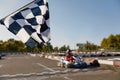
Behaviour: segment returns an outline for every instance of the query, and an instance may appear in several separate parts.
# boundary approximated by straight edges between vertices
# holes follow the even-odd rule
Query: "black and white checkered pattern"
[[[34,1],[22,8],[13,13],[1,20],[1,23],[5,25],[8,29],[10,31],[21,39],[24,43],[32,48],[34,47],[39,43],[44,42],[42,43],[47,43],[50,39],[50,33],[49,20],[49,16],[48,1],[46,0],[36,0]]]

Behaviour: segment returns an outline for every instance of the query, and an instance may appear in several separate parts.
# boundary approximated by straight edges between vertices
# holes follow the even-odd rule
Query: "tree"
[[[3,51],[2,47],[3,43],[2,39],[1,41],[0,39],[0,51]]]
[[[104,38],[101,43],[101,47],[105,49],[109,48],[108,47],[108,43],[106,38]]]
[[[54,52],[59,52],[59,48],[57,47],[55,47],[54,50]]]
[[[14,46],[18,49],[16,50],[20,52],[21,51],[25,51],[26,50],[26,46],[21,42],[23,41],[18,41],[16,40],[14,44],[16,45]]]
[[[120,34],[118,34],[116,35],[117,43],[117,49],[120,49]]]
[[[2,50],[4,51],[8,51],[9,49],[8,50],[8,45],[9,45],[7,41],[3,43],[2,46]]]
[[[33,50],[33,52],[39,52],[39,48],[37,47],[36,46]]]
[[[115,36],[111,34],[108,38],[108,46],[111,50],[112,49],[117,47],[117,40]]]
[[[53,52],[53,47],[49,42],[48,44],[43,46],[42,48],[42,52]]]
[[[101,42],[101,47],[105,49],[114,50],[120,49],[120,34],[115,35],[111,34],[108,38],[104,38]]]
[[[59,49],[60,52],[64,52],[68,50],[69,48],[70,47],[65,45],[63,46]]]
[[[96,50],[100,47],[96,45],[87,41],[86,42],[84,45],[83,49],[89,51]]]

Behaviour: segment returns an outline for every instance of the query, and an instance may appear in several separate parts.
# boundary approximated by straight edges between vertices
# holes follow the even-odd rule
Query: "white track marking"
[[[54,71],[52,72],[56,71],[46,66],[39,63],[35,63],[38,65],[50,71]]]

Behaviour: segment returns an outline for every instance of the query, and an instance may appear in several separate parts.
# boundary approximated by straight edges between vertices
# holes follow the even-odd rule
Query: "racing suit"
[[[74,59],[72,54],[67,54],[65,59],[70,62],[73,62]]]

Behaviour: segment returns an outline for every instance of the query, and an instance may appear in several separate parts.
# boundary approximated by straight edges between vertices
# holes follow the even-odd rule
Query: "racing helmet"
[[[68,54],[70,54],[72,52],[69,48],[66,52]]]

